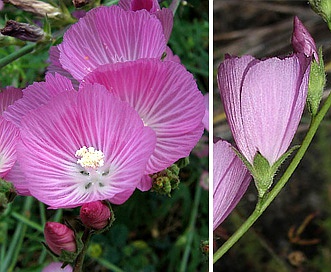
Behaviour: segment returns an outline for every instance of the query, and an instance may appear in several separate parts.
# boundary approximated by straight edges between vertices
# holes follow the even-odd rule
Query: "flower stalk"
[[[73,272],[82,272],[82,268],[83,266],[84,260],[87,250],[90,238],[91,238],[92,234],[92,233],[91,229],[87,228],[86,227],[82,236],[83,247],[76,259],[73,270]]]
[[[330,93],[322,107],[316,116],[312,118],[310,126],[308,131],[301,145],[293,159],[281,178],[270,192],[270,193],[265,196],[265,198],[259,200],[257,204],[255,209],[251,215],[231,237],[214,253],[213,260],[214,263],[218,261],[249,229],[262,214],[280,192],[289,180],[295,170],[303,157],[309,146],[321,122],[331,106],[331,93]]]

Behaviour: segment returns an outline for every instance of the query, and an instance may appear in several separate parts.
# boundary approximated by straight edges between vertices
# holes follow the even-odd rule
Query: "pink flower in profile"
[[[80,81],[87,74],[102,64],[121,62],[143,58],[161,58],[166,49],[166,42],[160,21],[146,10],[132,11],[126,11],[117,6],[106,7],[104,6],[93,9],[89,12],[75,24],[70,27],[63,37],[63,42],[58,47],[60,51],[60,62],[63,68],[69,72],[74,78]]]
[[[252,164],[255,156],[258,152],[267,159],[271,166],[286,152],[293,138],[298,126],[305,105],[310,67],[310,58],[305,57],[304,54],[295,54],[281,59],[276,57],[259,61],[251,56],[235,57],[227,57],[220,66],[218,72],[218,81],[220,92],[224,107],[232,133],[238,148],[248,161]]]
[[[240,160],[232,149],[231,145],[225,141],[220,140],[214,144],[213,149],[214,149],[213,156],[213,176],[214,180],[213,185],[213,230],[215,230],[225,219],[235,207],[243,195],[246,191],[251,180],[251,176],[241,160]]]
[[[182,65],[174,62],[166,62],[156,59],[141,59],[136,61],[112,64],[101,66],[85,77],[80,87],[84,87],[86,83],[97,83],[106,87],[110,92],[118,97],[122,100],[127,102],[136,110],[146,126],[151,128],[155,131],[157,139],[156,147],[147,165],[146,174],[151,174],[165,169],[181,158],[188,156],[202,135],[203,131],[202,119],[204,115],[205,109],[203,96],[199,90],[193,77]],[[148,187],[142,190],[148,190],[151,186],[151,182]]]
[[[294,49],[294,52],[301,53],[303,53],[308,57],[314,56],[315,60],[318,62],[319,60],[315,42],[311,35],[296,15],[294,18],[293,24],[292,45]]]
[[[155,147],[155,133],[149,128],[145,126],[136,111],[125,102],[119,100],[102,86],[96,85],[87,85],[78,92],[64,92],[50,100],[47,104],[29,112],[22,118],[21,125],[22,144],[18,148],[19,163],[26,177],[27,186],[32,196],[54,208],[69,208],[79,206],[85,203],[106,199],[115,204],[121,204],[129,198],[135,189],[145,170],[147,162]]]
[[[43,268],[42,272],[72,272],[73,270],[71,266],[70,265],[66,265],[63,269],[61,268],[63,264],[62,262],[53,262]]]
[[[159,4],[157,0],[120,0],[118,4],[119,6],[125,10],[130,10],[135,11],[142,10],[146,10],[157,17],[160,21],[162,25],[165,37],[168,42],[169,39],[172,31],[173,25],[173,11],[168,8],[163,8],[161,9]]]
[[[74,231],[65,225],[60,223],[54,222],[48,222],[45,224],[44,231],[44,235],[46,242],[47,245],[55,254],[60,255],[62,250],[68,251],[71,252],[76,252],[77,247],[76,244],[75,236]]]

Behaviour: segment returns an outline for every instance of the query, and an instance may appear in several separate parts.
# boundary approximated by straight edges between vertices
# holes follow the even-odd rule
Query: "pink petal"
[[[69,265],[68,265],[64,268],[63,269],[61,268],[63,264],[62,262],[54,262],[50,263],[50,264],[43,268],[42,272],[72,272],[73,270],[71,266]]]
[[[59,46],[52,46],[49,51],[49,61],[51,62],[47,69],[48,72],[54,75],[56,73],[57,73],[67,78],[71,81],[74,88],[77,89],[78,89],[79,83],[76,79],[74,79],[72,75],[66,70],[63,68],[59,60],[60,56],[60,51],[58,47]]]
[[[152,185],[152,178],[148,175],[143,175],[142,179],[140,181],[137,186],[137,190],[138,189],[141,191],[147,191],[151,189]]]
[[[280,158],[280,156],[286,152],[293,138],[299,124],[306,100],[309,74],[309,62],[307,58],[300,54],[283,59],[275,58],[268,59],[257,63],[248,68],[242,84],[241,105],[241,110],[245,135],[248,142],[268,160],[271,165]],[[248,158],[251,162],[255,154],[249,154]]]
[[[0,89],[0,115],[6,110],[8,106],[12,104],[17,100],[21,98],[23,94],[21,89],[8,86],[3,90],[1,91]]]
[[[58,74],[53,75],[47,73],[45,82],[36,82],[23,90],[23,98],[16,101],[13,105],[9,106],[7,110],[3,115],[6,119],[14,123],[15,125],[20,126],[21,121],[22,117],[26,115],[30,111],[48,103],[51,98],[56,96],[62,92],[70,92],[75,91],[70,80]]]
[[[49,104],[28,113],[22,120],[22,144],[19,149],[19,161],[28,181],[31,194],[39,200],[55,208],[75,207],[88,202],[108,199],[115,204],[121,204],[128,199],[135,189],[144,172],[147,161],[155,147],[155,133],[150,129],[144,126],[136,111],[126,103],[117,99],[100,85],[87,85],[77,93],[73,92],[64,92],[52,99]],[[103,152],[104,156],[104,164],[91,174],[84,174],[86,170],[77,163],[76,151],[84,146],[92,147]]]
[[[157,138],[157,142],[155,150],[148,164],[147,170],[147,174],[155,173],[166,168],[179,159],[188,156],[190,152],[201,137],[203,130],[202,119],[205,111],[204,100],[202,94],[198,89],[194,79],[190,73],[185,70],[184,66],[173,62],[165,62],[155,59],[143,59],[132,62],[119,63],[101,66],[84,78],[82,85],[86,82],[103,84],[110,91],[122,100],[127,102],[136,109],[144,123],[155,131]]]
[[[141,10],[136,12],[130,11],[125,11],[115,5],[110,7],[102,7],[96,8],[87,13],[85,17],[81,19],[68,30],[64,36],[63,43],[59,45],[60,52],[60,60],[62,67],[70,72],[76,79],[80,80],[87,74],[102,64],[120,62],[142,58],[160,58],[165,50],[166,44],[161,25],[159,20],[150,15],[146,10]]]
[[[245,71],[248,65],[256,61],[252,56],[235,57],[231,57],[227,56],[225,60],[220,64],[218,71],[218,77],[217,77],[219,89],[227,119],[238,148],[245,156],[250,158],[255,155],[256,151],[255,146],[250,146],[247,142],[246,137],[243,132],[242,116],[241,111],[241,86]]]
[[[13,166],[16,160],[17,156],[16,151],[16,147],[18,143],[20,135],[19,130],[15,125],[8,121],[3,118],[5,117],[0,116],[0,178],[3,178],[9,171]]]
[[[214,178],[213,189],[214,187],[213,196],[213,228],[214,230],[220,225],[236,206],[243,195],[246,191],[251,180],[251,176],[240,159],[236,155],[232,149],[230,144],[221,140],[214,144],[213,161],[213,174]]]
[[[163,31],[166,41],[168,41],[171,35],[172,30],[173,26],[173,13],[170,9],[166,8],[162,8],[162,10],[156,11],[155,14],[156,16],[160,21],[162,25],[163,29]]]
[[[166,58],[165,56],[164,61],[172,61],[180,64],[181,62],[180,58],[179,57],[179,56],[173,54],[173,52],[168,45],[165,52],[166,54]]]

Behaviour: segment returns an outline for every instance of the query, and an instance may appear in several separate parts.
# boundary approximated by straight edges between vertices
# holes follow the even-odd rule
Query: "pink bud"
[[[110,208],[105,204],[101,201],[94,201],[96,202],[87,203],[82,206],[80,212],[80,218],[84,225],[90,228],[98,230],[102,229],[108,225],[111,215]]]
[[[293,25],[292,44],[295,53],[303,53],[308,57],[314,56],[315,60],[318,62],[319,60],[315,42],[311,35],[297,16],[295,16]]]
[[[74,231],[69,228],[65,225],[60,223],[54,222],[48,222],[45,224],[44,233],[45,239],[48,246],[55,254],[60,255],[62,249],[67,251],[74,252],[76,251],[76,243],[75,238]]]

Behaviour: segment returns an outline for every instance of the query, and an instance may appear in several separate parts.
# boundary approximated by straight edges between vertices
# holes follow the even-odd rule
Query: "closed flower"
[[[55,222],[46,222],[44,230],[44,234],[47,246],[52,250],[55,254],[60,255],[62,250],[65,250],[71,252],[75,252],[76,250],[76,243],[75,238],[74,231],[70,229],[70,228],[63,224]]]

